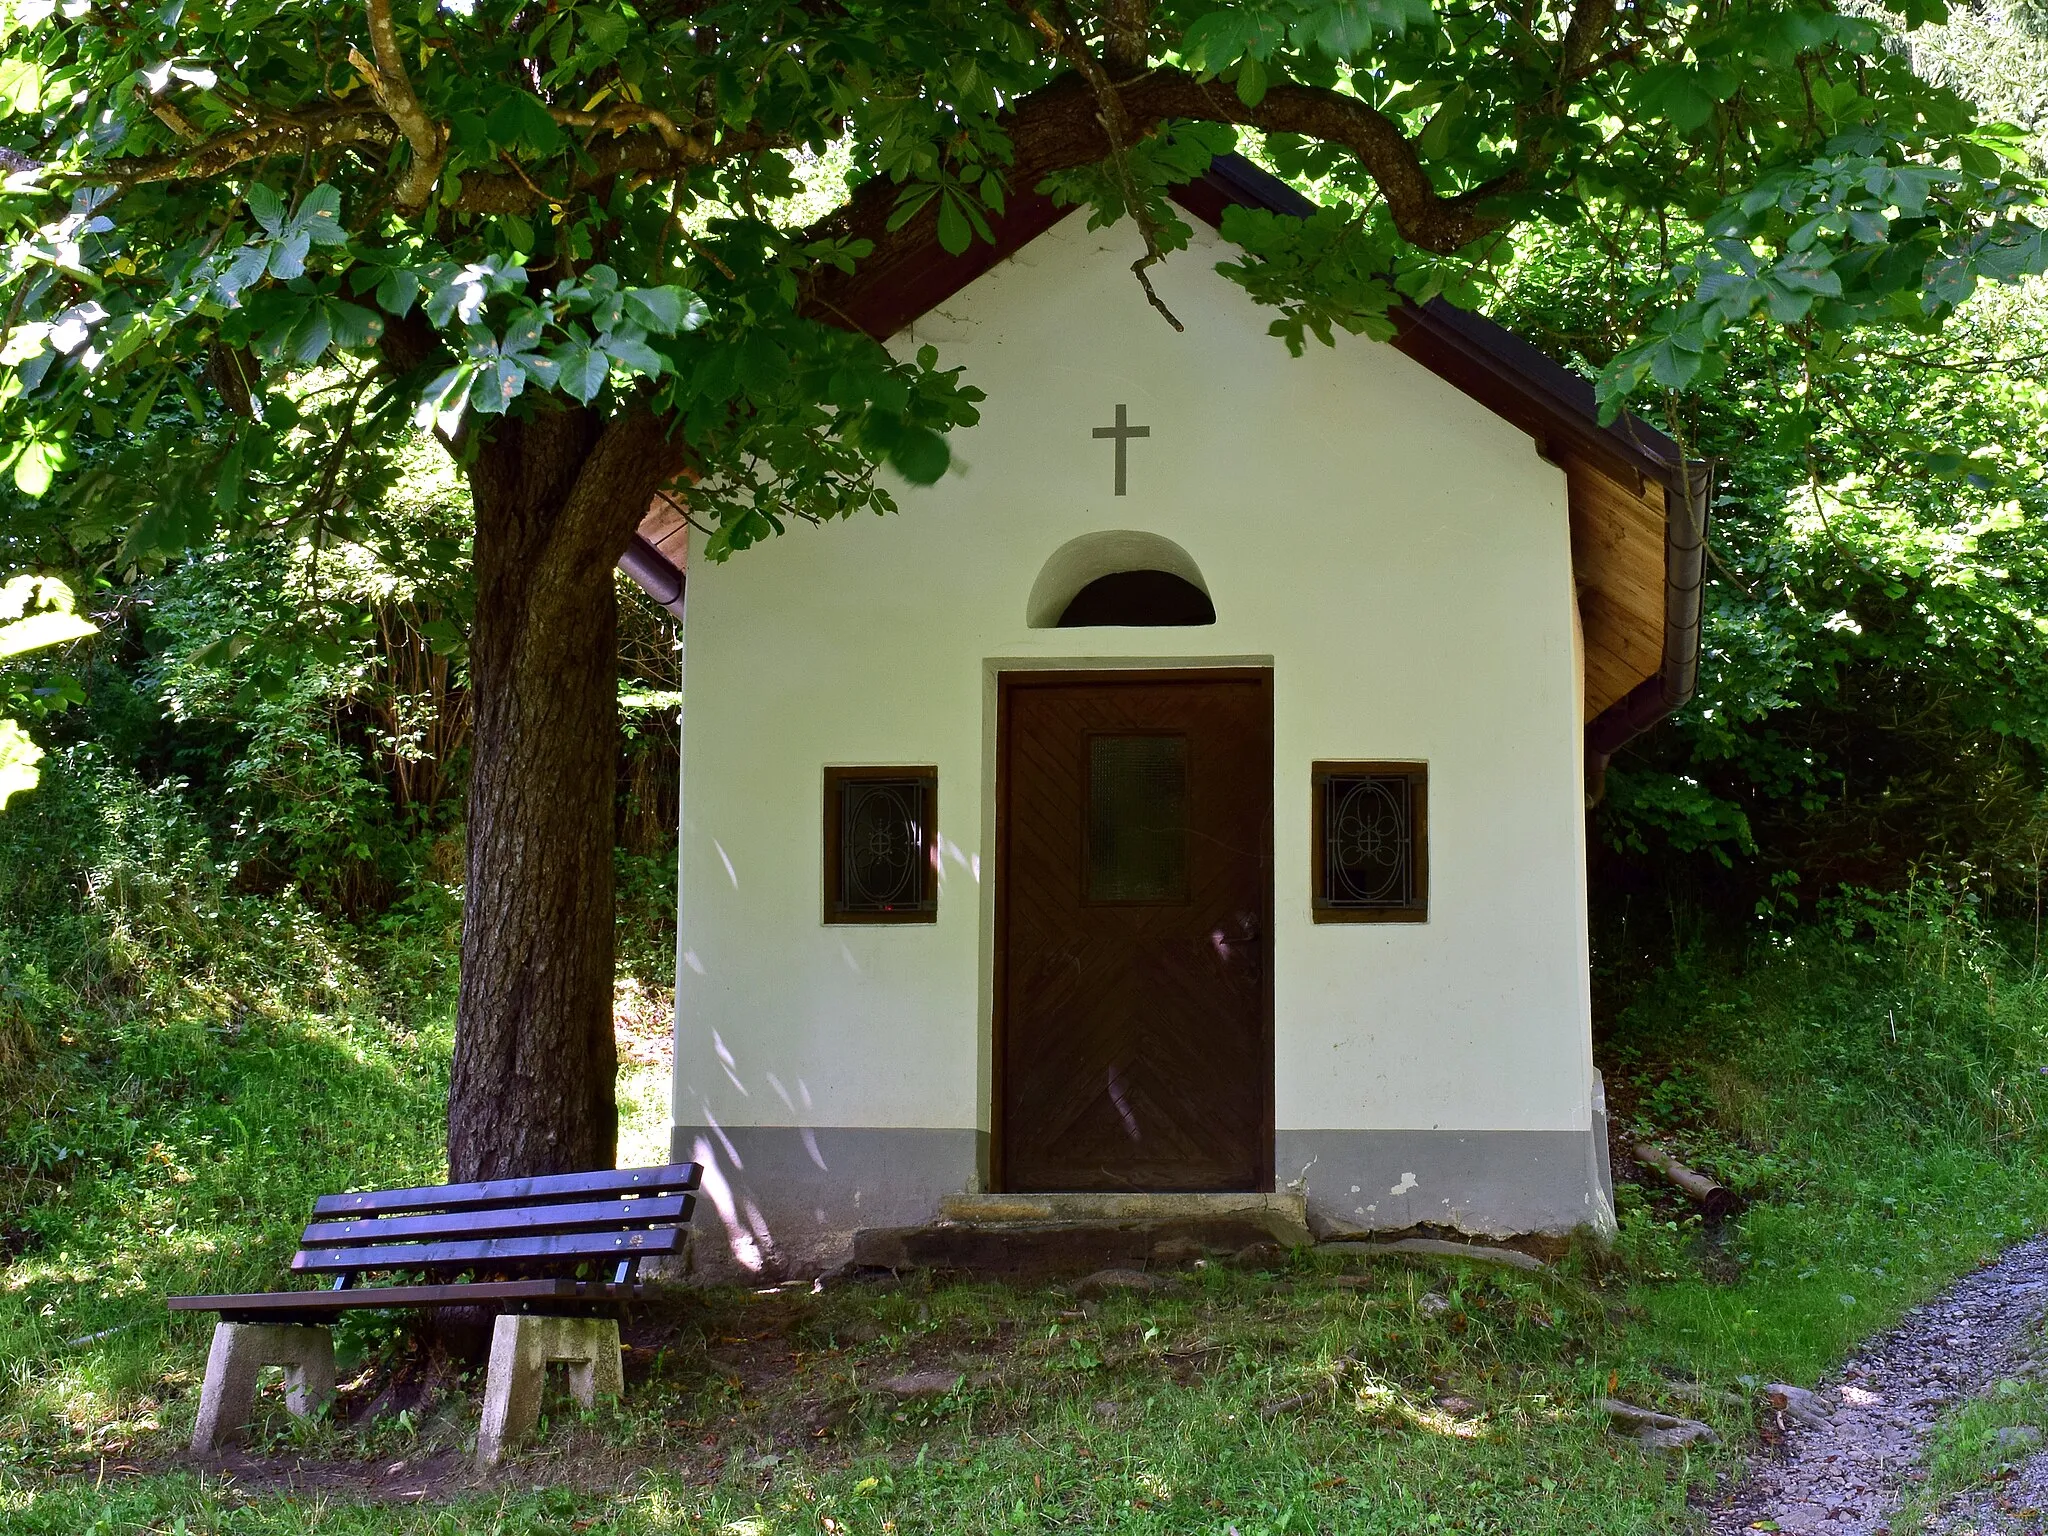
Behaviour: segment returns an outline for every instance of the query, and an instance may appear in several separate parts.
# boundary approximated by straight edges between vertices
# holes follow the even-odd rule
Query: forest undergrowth
[[[46,783],[35,815],[0,822],[0,1363],[0,1531],[49,1532],[890,1532],[1078,1529],[1144,1532],[1679,1530],[1771,1425],[1751,1418],[1758,1383],[1811,1380],[1913,1303],[2048,1219],[2039,1159],[2048,1146],[2048,993],[2023,942],[2003,945],[1956,885],[1921,880],[1896,897],[1846,895],[1740,952],[1680,937],[1657,969],[1610,979],[1599,1051],[1624,1136],[1654,1135],[1743,1196],[1739,1214],[1712,1232],[1674,1195],[1618,1162],[1619,1240],[1575,1247],[1548,1279],[1492,1268],[1267,1253],[1177,1272],[1152,1291],[1084,1300],[1065,1288],[936,1281],[694,1292],[632,1321],[626,1399],[588,1416],[556,1404],[542,1439],[499,1478],[467,1470],[479,1381],[384,1320],[353,1322],[341,1340],[349,1385],[328,1421],[298,1425],[269,1392],[254,1452],[225,1477],[184,1461],[208,1326],[163,1311],[165,1293],[274,1285],[315,1194],[438,1178],[459,892],[426,880],[373,923],[355,927],[279,894],[240,894],[172,804],[70,760]],[[621,908],[629,1143],[659,1155],[661,1070],[642,1040],[664,1011],[653,917]],[[1609,1437],[1594,1403],[1607,1395],[1712,1419],[1727,1445],[1678,1460],[1653,1459]],[[958,1372],[948,1389],[905,1396],[902,1376]],[[86,895],[52,902],[49,881]]]

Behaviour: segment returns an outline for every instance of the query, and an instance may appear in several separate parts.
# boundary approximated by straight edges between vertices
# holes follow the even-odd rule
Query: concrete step
[[[1180,1193],[1052,1192],[1048,1193],[982,1193],[949,1195],[941,1201],[940,1219],[961,1225],[996,1226],[1036,1223],[1141,1222],[1247,1220],[1285,1229],[1299,1229],[1301,1242],[1309,1242],[1305,1196],[1299,1194],[1266,1192]]]
[[[853,1264],[866,1268],[955,1270],[993,1275],[1052,1276],[1108,1267],[1168,1267],[1200,1257],[1295,1248],[1312,1243],[1302,1196],[1259,1192],[1215,1194],[1116,1194],[1080,1193],[959,1195],[945,1198],[938,1221],[918,1228],[866,1229],[854,1234]]]

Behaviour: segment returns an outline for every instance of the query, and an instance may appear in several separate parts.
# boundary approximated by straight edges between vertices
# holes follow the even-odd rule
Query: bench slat
[[[346,1271],[429,1268],[510,1262],[641,1257],[680,1252],[688,1233],[679,1228],[666,1228],[649,1231],[587,1233],[435,1243],[402,1243],[354,1247],[305,1248],[294,1255],[290,1268],[299,1273],[336,1273]]]
[[[421,1211],[482,1210],[635,1194],[683,1193],[698,1188],[702,1169],[692,1162],[649,1168],[608,1170],[429,1187],[338,1194],[319,1197],[314,1204],[315,1217],[384,1215]]]
[[[612,1230],[655,1223],[687,1223],[695,1197],[683,1194],[492,1210],[473,1210],[312,1222],[305,1228],[300,1245],[305,1248],[384,1243],[402,1239],[463,1238],[472,1239],[582,1230]]]
[[[643,1294],[641,1286],[558,1279],[525,1280],[358,1288],[339,1292],[323,1290],[229,1295],[172,1296],[166,1299],[169,1310],[240,1314],[331,1313],[349,1309],[454,1306],[493,1301],[565,1300],[608,1301],[634,1300]]]

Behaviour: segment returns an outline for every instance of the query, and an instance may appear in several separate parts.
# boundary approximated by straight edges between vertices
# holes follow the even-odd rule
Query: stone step
[[[981,1193],[948,1195],[941,1202],[940,1219],[961,1225],[998,1226],[1034,1223],[1138,1222],[1248,1220],[1274,1227],[1277,1241],[1283,1231],[1299,1230],[1301,1243],[1309,1242],[1305,1196],[1294,1193],[1262,1192],[1184,1193],[1054,1192],[1046,1193]]]
[[[1156,1267],[1184,1263],[1201,1256],[1290,1249],[1312,1243],[1302,1196],[1267,1193],[1185,1194],[1076,1193],[958,1195],[944,1199],[938,1221],[919,1228],[865,1229],[855,1234],[852,1262],[859,1268],[958,1270],[991,1275],[1049,1276],[1117,1266]]]

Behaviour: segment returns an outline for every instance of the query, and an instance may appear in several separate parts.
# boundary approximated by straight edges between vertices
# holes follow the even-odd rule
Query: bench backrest
[[[681,1251],[702,1173],[695,1163],[628,1169],[321,1196],[291,1266],[295,1272],[347,1276],[393,1270],[526,1269],[590,1262],[613,1264],[622,1283],[642,1258]]]

